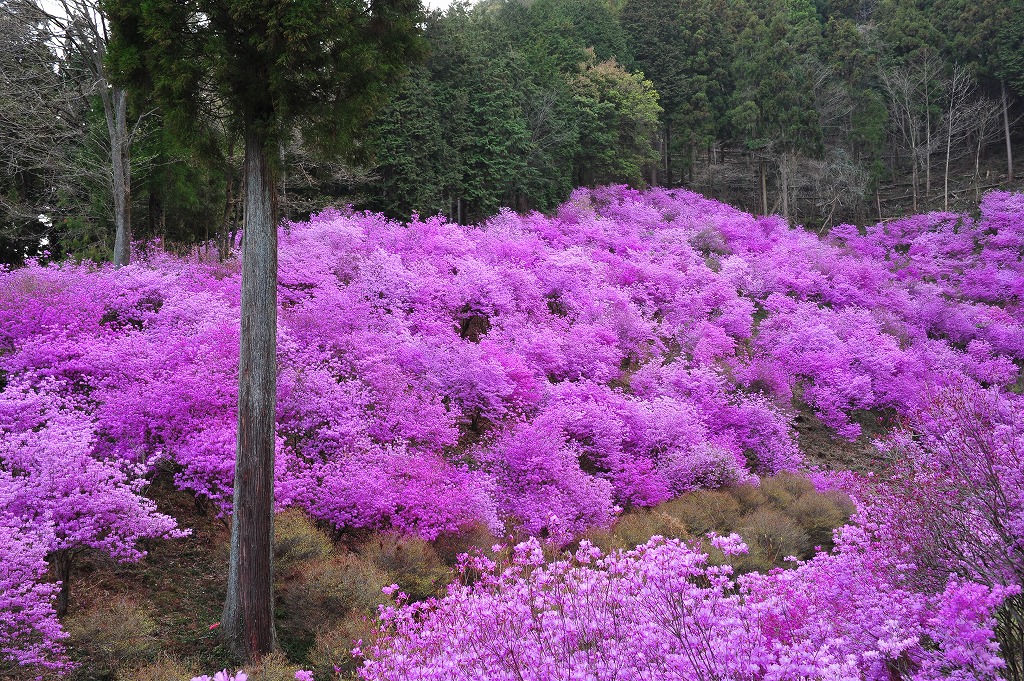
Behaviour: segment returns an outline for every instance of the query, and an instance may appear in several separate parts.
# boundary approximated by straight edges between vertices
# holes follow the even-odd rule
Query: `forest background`
[[[287,218],[303,218],[327,205],[372,209],[397,218],[439,214],[466,225],[507,206],[520,211],[554,209],[575,187],[627,182],[634,186],[685,186],[758,214],[776,213],[811,227],[826,227],[845,221],[864,223],[918,211],[969,206],[988,188],[1014,184],[1012,145],[1019,142],[1024,84],[1024,9],[1020,0],[488,0],[427,11],[421,20],[427,49],[347,157],[324,163],[297,131],[280,149],[282,207]],[[226,255],[240,228],[241,132],[214,124],[198,139],[181,138],[155,105],[108,83],[104,56],[108,37],[98,1],[64,0],[48,5],[26,0],[3,0],[0,20],[0,261],[15,264],[39,250],[107,260],[132,239],[158,239],[166,247],[216,243]]]

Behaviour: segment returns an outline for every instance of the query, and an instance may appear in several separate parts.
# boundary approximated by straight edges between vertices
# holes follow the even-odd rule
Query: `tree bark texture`
[[[761,196],[761,211],[762,215],[767,215],[768,213],[767,193],[766,172],[765,162],[762,158],[759,162],[759,168]]]
[[[787,222],[789,221],[789,167],[789,155],[785,151],[781,156],[780,170],[782,211],[783,215]]]
[[[665,177],[666,187],[671,188],[673,185],[672,164],[671,157],[671,128],[670,124],[666,123],[664,140],[665,140],[664,148],[665,152]]]
[[[1007,171],[1008,173],[1007,182],[1014,182],[1014,169],[1008,110],[1008,106],[1005,82],[1001,82],[1001,94],[1003,118],[1007,160]]]
[[[277,227],[274,177],[267,157],[267,145],[260,135],[248,130],[245,137],[244,180],[245,185],[243,266],[241,308],[241,337],[239,366],[238,427],[228,588],[222,619],[224,634],[233,651],[248,662],[272,651],[276,646],[273,612],[273,588],[272,560],[276,394],[277,256]]]
[[[54,565],[54,570],[56,578],[61,584],[57,597],[55,610],[58,617],[63,617],[68,613],[69,605],[69,591],[72,556],[71,550],[67,549],[57,550],[53,555]]]
[[[130,139],[128,132],[126,103],[128,95],[124,89],[112,88],[110,94],[104,93],[103,99],[111,149],[111,182],[115,223],[114,266],[119,267],[130,263],[130,249],[132,236],[131,225],[131,184]]]

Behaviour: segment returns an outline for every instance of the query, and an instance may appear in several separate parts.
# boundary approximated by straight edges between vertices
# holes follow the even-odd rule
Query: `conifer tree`
[[[244,238],[236,464],[228,593],[222,617],[222,630],[234,652],[250,660],[274,649],[272,552],[276,390],[277,275],[277,163],[274,152],[294,126],[301,126],[304,138],[321,151],[351,149],[356,131],[387,93],[388,87],[403,73],[418,44],[416,33],[421,11],[417,0],[186,0],[154,0],[142,4],[131,0],[109,0],[106,5],[113,31],[108,59],[123,81],[152,97],[161,107],[166,120],[180,130],[193,132],[215,118],[227,119],[244,139]]]

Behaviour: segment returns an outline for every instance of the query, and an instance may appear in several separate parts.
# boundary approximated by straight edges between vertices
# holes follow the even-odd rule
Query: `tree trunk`
[[[912,174],[913,196],[913,209],[916,213],[918,209],[919,180],[918,171],[918,163],[915,155],[912,164]]]
[[[233,239],[229,248],[229,239],[232,231],[231,226],[234,197],[234,139],[229,143],[226,173],[226,189],[224,215],[218,241],[218,258],[222,262],[228,258],[233,247]]]
[[[53,556],[54,562],[54,569],[56,578],[61,584],[56,601],[56,616],[61,617],[67,616],[69,605],[69,589],[72,555],[70,549],[63,549],[55,552]]]
[[[949,171],[951,151],[952,133],[952,121],[953,113],[951,104],[949,116],[949,120],[946,125],[947,129],[947,140],[945,161],[944,174],[944,210],[949,211]]]
[[[670,126],[666,123],[665,130],[665,177],[666,185],[669,189],[673,186],[673,182],[671,158],[671,137]]]
[[[1007,159],[1007,181],[1011,183],[1014,181],[1014,169],[1009,119],[1008,114],[1008,105],[1006,91],[1005,82],[1001,80],[1001,94],[1003,118]]]
[[[984,137],[980,128],[979,131],[977,149],[976,147],[975,164],[974,183],[975,191],[975,201],[980,200],[980,156]]]
[[[782,209],[783,215],[787,222],[789,221],[789,202],[788,187],[789,183],[788,172],[788,154],[784,152],[781,156],[780,171]]]
[[[129,264],[132,234],[130,217],[131,201],[130,141],[127,128],[126,93],[123,89],[113,88],[108,96],[103,97],[111,147],[112,193],[114,206],[115,240],[113,259],[115,267]]]
[[[276,646],[273,612],[273,586],[272,563],[276,394],[277,258],[277,205],[273,175],[267,156],[267,145],[261,135],[249,130],[245,136],[244,182],[245,188],[238,407],[238,427],[228,590],[221,623],[227,641],[234,652],[249,662],[272,651]]]
[[[762,158],[759,162],[760,187],[761,191],[761,201],[762,215],[768,215],[768,210],[766,176],[765,162]]]
[[[931,150],[931,135],[930,112],[930,94],[926,87],[926,100],[925,104],[926,110],[926,141],[924,157],[926,181],[925,182],[925,194],[926,200],[930,200],[931,184],[931,166],[930,162]]]

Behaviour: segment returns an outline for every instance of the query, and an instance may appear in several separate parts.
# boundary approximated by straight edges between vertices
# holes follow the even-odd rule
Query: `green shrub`
[[[855,509],[848,496],[839,492],[831,492],[821,494],[811,491],[797,498],[787,510],[791,516],[806,532],[812,545],[820,546],[829,551],[833,546],[832,532],[836,528],[847,523]]]
[[[807,533],[793,520],[783,513],[772,508],[763,507],[744,517],[737,531],[743,538],[750,550],[749,556],[758,569],[767,569],[785,564],[783,559],[790,556],[805,558],[811,555],[811,544]]]
[[[770,502],[769,498],[765,493],[760,486],[746,484],[729,488],[728,493],[739,503],[741,515],[745,515],[758,508]]]
[[[665,513],[656,510],[640,509],[635,509],[621,516],[614,525],[609,536],[602,540],[608,543],[608,549],[631,549],[647,542],[654,536],[659,536],[681,538],[686,537],[686,527],[677,519]],[[593,542],[598,546],[603,548],[601,543]]]
[[[377,606],[389,600],[381,590],[393,581],[392,576],[369,562],[353,554],[343,554],[324,559],[307,560],[287,578],[277,582],[278,616],[277,620],[282,646],[293,655],[302,655],[311,646],[318,631],[336,626],[352,613],[362,614],[375,613]]]
[[[783,472],[771,477],[761,479],[760,489],[777,508],[784,511],[797,499],[807,493],[814,493],[814,486],[806,477],[790,473]]]
[[[337,625],[329,629],[322,630],[317,634],[315,643],[309,653],[309,660],[316,678],[334,678],[334,668],[341,669],[342,678],[355,679],[362,661],[350,653],[358,641],[362,641],[362,647],[369,650],[379,633],[379,628],[373,617],[352,612]]]
[[[476,550],[485,553],[490,553],[491,546],[502,542],[484,524],[477,524],[462,530],[460,533],[442,535],[431,544],[444,565],[453,566],[457,563],[458,555]]]

